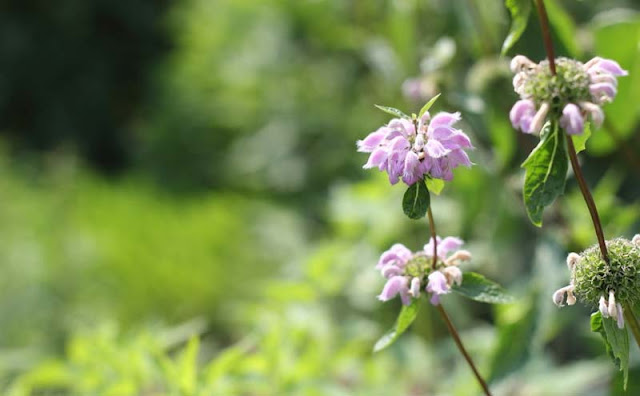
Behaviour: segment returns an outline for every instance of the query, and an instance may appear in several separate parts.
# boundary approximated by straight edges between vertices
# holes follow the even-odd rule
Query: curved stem
[[[458,332],[441,304],[437,304],[436,307],[443,319],[448,329],[458,348],[472,370],[477,380],[483,389],[486,396],[491,396],[491,394],[487,384],[477,369],[474,363],[463,344]],[[431,208],[430,205],[427,212],[429,221],[431,237],[433,242],[433,270],[436,271],[437,259],[437,236]]]
[[[640,345],[640,324],[631,307],[628,303],[625,303],[623,307],[624,317],[626,322],[629,326],[635,339],[639,347]]]
[[[429,222],[431,236],[433,243],[433,250],[432,269],[435,271],[437,267],[437,235],[434,222],[432,213],[431,206],[429,206],[427,211]]]
[[[566,136],[570,160],[573,170],[581,191],[590,213],[598,241],[602,257],[608,263],[609,261],[608,252],[602,227],[597,208],[585,180],[578,160],[577,155],[571,136],[567,135]]]
[[[466,350],[459,336],[459,334],[450,319],[443,306],[440,304],[436,306],[446,324],[448,329],[458,348],[471,368],[478,381],[483,389],[484,393],[488,396],[492,396],[488,386],[481,375],[478,371],[475,365],[470,356]]]
[[[573,170],[590,213],[602,256],[605,261],[609,263],[608,252],[600,219],[595,203],[584,178],[577,156],[571,136],[565,134],[567,142],[570,160]],[[536,4],[538,13],[546,52],[552,74],[556,75],[555,58],[549,25],[548,18],[543,0],[536,0]]]

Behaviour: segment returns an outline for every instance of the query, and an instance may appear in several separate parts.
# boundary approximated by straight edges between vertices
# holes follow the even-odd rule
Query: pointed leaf
[[[374,106],[381,110],[396,117],[407,119],[411,119],[412,118],[398,109],[391,107],[376,105]]]
[[[526,28],[531,10],[531,0],[505,0],[505,4],[511,15],[512,21],[509,33],[502,46],[501,54],[505,55],[508,50],[516,43]]]
[[[443,188],[444,188],[445,184],[444,180],[440,179],[428,178],[426,180],[426,184],[429,191],[435,193],[433,194],[439,195]]]
[[[575,135],[571,137],[573,141],[576,152],[577,153],[578,153],[585,150],[586,148],[586,144],[587,140],[591,137],[591,127],[590,123],[586,123],[584,127],[584,129],[583,134],[579,135]]]
[[[439,97],[440,97],[441,93],[439,93],[436,95],[427,102],[421,109],[418,116],[420,118],[428,111]]]
[[[411,304],[407,306],[403,305],[393,328],[389,331],[377,341],[373,349],[373,352],[377,352],[393,344],[406,329],[410,326],[417,316],[420,304],[420,299],[412,299]]]
[[[402,205],[404,213],[411,219],[419,219],[425,216],[430,204],[430,195],[423,179],[408,187],[404,195]]]
[[[591,331],[600,333],[604,341],[607,353],[611,358],[613,362],[620,371],[623,371],[623,385],[626,390],[628,378],[629,356],[629,342],[628,335],[626,328],[620,329],[612,318],[603,318],[600,312],[596,312],[591,315]]]
[[[500,304],[513,302],[514,298],[498,284],[490,280],[479,274],[472,272],[465,272],[463,275],[463,279],[461,285],[454,285],[452,288],[453,291],[463,296],[476,301],[494,304]]]
[[[559,195],[563,195],[568,167],[568,160],[564,135],[554,122],[546,125],[541,135],[542,139],[522,165],[526,170],[523,192],[523,196],[527,212],[532,223],[538,227],[542,226],[542,216],[544,208],[552,203]]]

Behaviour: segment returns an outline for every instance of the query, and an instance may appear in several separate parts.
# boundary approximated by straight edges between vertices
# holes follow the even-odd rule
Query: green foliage
[[[620,329],[613,318],[603,318],[600,312],[596,312],[591,315],[591,331],[600,333],[605,344],[607,353],[611,358],[618,369],[623,372],[623,388],[626,389],[628,380],[629,360],[629,345],[628,334],[626,328]]]
[[[437,195],[439,195],[443,189],[445,185],[445,184],[444,180],[427,177],[425,180],[427,188],[430,192],[432,192]]]
[[[527,26],[531,9],[532,0],[505,0],[504,2],[511,15],[512,20],[510,30],[508,35],[503,43],[501,52],[503,56],[513,47],[525,30]]]
[[[431,98],[421,109],[418,115],[418,118],[421,118],[433,105],[437,100],[440,97],[441,93],[438,93],[438,94]]]
[[[408,328],[416,318],[419,310],[421,299],[412,299],[411,304],[407,306],[403,305],[398,316],[394,327],[390,330],[377,341],[374,346],[373,351],[378,352],[386,348],[395,342]]]
[[[548,123],[543,129],[540,142],[522,165],[526,172],[523,190],[523,196],[527,213],[532,223],[538,227],[542,227],[542,216],[544,208],[552,203],[560,195],[564,194],[565,183],[568,167],[568,161],[564,133],[555,123]]]
[[[452,288],[453,291],[464,296],[472,300],[493,304],[501,304],[513,302],[513,297],[506,292],[501,286],[494,282],[487,279],[482,275],[472,272],[464,272],[461,285],[454,285]]]
[[[580,153],[586,149],[586,143],[591,136],[592,132],[591,131],[591,123],[587,122],[584,126],[584,132],[580,135],[575,135],[571,136],[574,146],[576,153]]]
[[[430,203],[430,195],[424,180],[420,180],[408,187],[402,199],[402,207],[405,215],[411,219],[417,220],[425,216],[428,210]]]
[[[400,118],[408,119],[410,120],[412,118],[401,111],[395,108],[391,107],[376,105],[375,106],[375,107],[386,113],[394,116]]]

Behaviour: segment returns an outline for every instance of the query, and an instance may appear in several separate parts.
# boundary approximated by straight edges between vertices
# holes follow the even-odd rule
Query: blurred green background
[[[380,103],[416,112],[429,97],[442,92],[434,111],[459,109],[475,147],[473,170],[459,169],[453,182],[432,203],[440,235],[460,235],[475,258],[466,266],[502,283],[519,298],[516,304],[492,307],[447,296],[445,303],[482,372],[488,376],[497,395],[603,395],[620,393],[621,379],[607,357],[598,335],[589,332],[589,307],[555,308],[550,293],[569,281],[564,256],[596,243],[589,216],[574,179],[570,177],[565,197],[548,209],[542,231],[530,225],[520,199],[523,173],[519,166],[537,140],[512,130],[507,113],[515,99],[507,59],[498,55],[510,21],[501,0],[332,0],[34,1],[8,0],[0,5],[0,395],[472,395],[480,391],[434,310],[424,308],[410,332],[390,349],[372,356],[372,344],[393,323],[400,301],[381,303],[375,299],[384,282],[374,268],[378,255],[398,240],[416,251],[427,241],[427,223],[407,220],[401,212],[402,185],[390,187],[384,175],[360,169],[367,156],[355,152],[355,141],[389,120],[372,106]],[[640,233],[640,4],[636,1],[546,0],[558,54],[585,61],[596,55],[616,59],[631,75],[620,79],[618,99],[606,107],[607,122],[588,142],[583,164],[609,238]],[[513,51],[538,60],[545,56],[535,18]],[[640,394],[640,356],[633,346],[629,394]]]

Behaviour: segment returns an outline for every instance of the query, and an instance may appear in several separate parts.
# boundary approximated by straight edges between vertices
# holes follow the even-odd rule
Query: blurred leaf
[[[568,162],[563,131],[554,123],[547,123],[543,129],[541,141],[521,166],[526,169],[523,196],[527,212],[532,223],[538,227],[542,226],[542,217],[544,208],[552,203],[564,190],[568,166]]]
[[[428,111],[439,97],[440,97],[441,93],[439,93],[436,95],[427,102],[421,109],[418,116],[420,118]]]
[[[490,280],[486,279],[483,275],[472,272],[464,272],[461,285],[454,285],[452,288],[453,291],[463,296],[476,301],[494,304],[510,303],[514,300],[512,296],[498,284]]]
[[[531,0],[505,0],[505,5],[511,14],[512,22],[509,33],[502,46],[501,54],[505,55],[508,51],[518,40],[524,31],[526,29],[531,9]]]
[[[425,216],[430,204],[430,196],[424,180],[421,180],[408,187],[403,197],[402,205],[404,213],[411,219],[419,219]]]
[[[628,334],[626,328],[620,329],[612,318],[603,318],[600,312],[596,312],[591,315],[591,331],[600,333],[605,344],[607,353],[612,359],[617,368],[621,371],[623,371],[624,381],[623,387],[626,389],[628,377],[629,359],[629,345]]]
[[[184,394],[194,394],[197,383],[197,374],[198,370],[197,363],[197,359],[199,348],[199,340],[198,336],[193,336],[189,341],[185,349],[182,353],[179,363],[178,371],[180,387]]]
[[[382,106],[378,105],[374,105],[376,107],[384,112],[397,117],[406,119],[411,120],[411,117],[407,115],[398,109],[391,107]]]
[[[517,135],[507,117],[500,111],[491,109],[488,111],[489,127],[489,135],[491,139],[492,147],[501,166],[504,167],[508,165],[516,152],[517,147],[517,143],[516,139]]]
[[[437,195],[439,195],[443,189],[445,185],[445,184],[444,180],[427,177],[426,180],[427,189]]]
[[[500,305],[496,306],[498,315],[497,320],[499,327],[499,332],[497,344],[494,349],[494,353],[491,360],[490,367],[490,372],[488,380],[491,382],[502,378],[521,367],[527,360],[530,354],[531,344],[531,340],[535,333],[537,326],[538,309],[535,296],[533,296],[526,301],[520,303],[507,305]]]
[[[591,131],[591,123],[587,122],[584,126],[584,132],[580,135],[575,135],[571,136],[577,154],[581,152],[581,151],[585,150],[587,141],[591,136],[592,132]]]
[[[403,305],[396,321],[395,326],[377,341],[373,349],[374,352],[378,352],[394,343],[399,337],[412,323],[415,319],[419,310],[420,303],[421,299],[412,299],[411,304],[407,306]]]
[[[559,39],[567,50],[570,56],[576,58],[581,58],[582,52],[577,41],[578,35],[576,25],[571,17],[563,7],[558,0],[546,0],[545,5],[550,24],[557,35]]]

